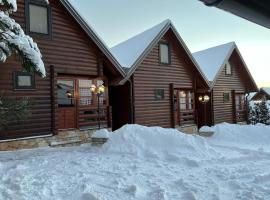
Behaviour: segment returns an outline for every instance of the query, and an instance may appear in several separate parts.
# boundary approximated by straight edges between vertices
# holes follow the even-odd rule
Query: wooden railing
[[[186,125],[190,125],[195,123],[195,118],[194,111],[192,110],[188,110],[184,111],[180,111],[180,124],[181,126]]]
[[[78,125],[80,129],[96,129],[100,127],[101,128],[106,128],[110,127],[111,123],[111,107],[107,106],[101,106],[98,110],[98,107],[79,107],[78,110]]]

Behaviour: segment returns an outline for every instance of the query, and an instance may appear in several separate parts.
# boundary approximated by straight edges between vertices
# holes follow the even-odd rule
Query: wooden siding
[[[243,63],[241,61],[238,54],[234,51],[229,60],[231,64],[232,68],[232,75],[226,75],[225,72],[225,67],[222,71],[216,82],[216,83],[213,89],[213,104],[214,122],[215,124],[225,122],[232,123],[236,122],[235,121],[234,100],[233,91],[235,91],[235,93],[244,93],[248,91],[250,83],[249,82],[247,73],[244,69]],[[224,104],[223,97],[223,93],[226,92],[230,93],[230,101],[225,103]]]
[[[193,88],[195,76],[192,72],[194,68],[190,62],[186,52],[179,44],[172,32],[169,30],[161,40],[163,42],[169,43],[171,51],[171,64],[169,65],[159,64],[159,45],[157,44],[142,62],[133,75],[134,105],[134,113],[135,123],[143,125],[152,126],[171,127],[172,114],[170,88],[170,84],[174,84],[174,88]],[[155,100],[155,89],[164,89],[164,100]]]
[[[33,105],[31,110],[32,114],[31,118],[20,124],[15,125],[15,124],[9,126],[7,130],[0,132],[0,139],[4,139],[46,134],[53,132],[52,127],[57,128],[57,116],[52,116],[53,109],[52,108],[51,87],[56,93],[56,84],[51,86],[51,82],[50,77],[56,78],[57,73],[66,74],[74,74],[94,76],[98,76],[98,56],[99,52],[94,44],[85,33],[79,25],[62,5],[59,1],[52,1],[50,4],[52,8],[52,35],[51,39],[48,39],[40,37],[34,37],[34,40],[37,42],[43,56],[43,59],[46,66],[47,73],[47,77],[43,79],[36,75],[36,89],[32,91],[14,91],[13,87],[12,72],[21,70],[21,64],[14,59],[16,58],[9,58],[6,63],[1,64],[0,83],[0,91],[4,91],[7,96],[20,98],[21,97],[29,97]],[[18,11],[14,15],[15,20],[25,29],[25,4],[24,0],[18,0]],[[54,77],[50,75],[50,65],[53,65],[55,70]],[[53,124],[53,120],[55,120],[55,125]],[[54,93],[55,97],[58,94]]]

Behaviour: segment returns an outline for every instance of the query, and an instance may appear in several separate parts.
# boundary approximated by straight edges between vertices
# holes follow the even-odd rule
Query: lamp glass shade
[[[211,98],[207,95],[205,95],[204,98],[204,102],[208,102],[210,99]]]
[[[103,85],[99,86],[98,91],[98,93],[104,93],[105,91],[105,87],[106,86]]]
[[[96,90],[96,85],[92,84],[91,87],[91,92],[95,92]]]

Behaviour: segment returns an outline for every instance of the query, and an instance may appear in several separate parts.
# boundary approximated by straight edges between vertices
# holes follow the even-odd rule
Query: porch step
[[[83,143],[85,143],[85,141],[83,142],[82,140],[78,139],[74,139],[74,140],[58,141],[54,141],[50,142],[50,146],[53,147],[61,147],[74,146],[79,145]]]

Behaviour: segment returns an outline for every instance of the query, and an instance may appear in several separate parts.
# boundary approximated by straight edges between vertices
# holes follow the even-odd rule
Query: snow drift
[[[114,132],[109,135],[109,141],[103,146],[103,150],[107,152],[119,153],[132,154],[139,156],[151,156],[155,157],[166,156],[187,156],[198,157],[202,158],[210,156],[214,151],[206,142],[205,138],[199,136],[193,135],[188,135],[180,132],[175,129],[167,129],[159,127],[148,127],[137,125],[125,125],[120,129]]]

